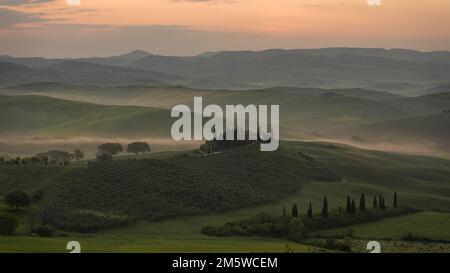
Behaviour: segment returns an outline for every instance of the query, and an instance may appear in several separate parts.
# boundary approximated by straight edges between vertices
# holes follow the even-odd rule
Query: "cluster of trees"
[[[226,223],[224,226],[215,227],[211,226],[206,226],[202,228],[201,232],[206,235],[224,237],[236,235],[241,236],[254,236],[275,237],[280,238],[285,237],[290,240],[297,241],[304,239],[307,235],[307,230],[302,219],[299,217],[284,216],[286,217],[274,217],[267,213],[263,212],[251,218]]]
[[[380,194],[377,199],[376,195],[373,200],[373,209],[378,209],[386,211],[385,198]],[[355,200],[348,196],[347,197],[346,204],[346,208],[345,212],[349,214],[355,214],[357,211],[356,204]],[[323,199],[323,203],[322,208],[320,215],[324,218],[328,218],[329,213],[328,202],[326,195]],[[359,212],[366,212],[366,198],[363,192],[360,197],[359,206]],[[310,200],[306,213],[307,218],[312,218],[313,214],[312,204]],[[297,204],[292,205],[291,216],[293,217],[298,217],[298,208]],[[392,202],[394,210],[398,208],[398,199],[397,192],[394,192],[393,202]],[[286,216],[286,209],[283,205],[283,215]],[[342,214],[342,207],[339,207],[338,212]]]
[[[105,143],[100,145],[99,145],[97,149],[98,151],[96,157],[98,161],[105,161],[113,159],[113,157],[123,152],[123,148],[121,144],[119,143]],[[126,152],[129,153],[133,153],[137,155],[139,153],[145,154],[146,152],[150,152],[151,148],[149,144],[145,142],[132,142],[127,145],[127,149]]]
[[[373,209],[378,209],[384,211],[386,210],[385,199],[381,193],[378,197],[378,199],[376,195],[373,200]],[[348,214],[356,214],[357,210],[355,200],[348,196],[347,195],[346,204],[346,208],[345,212]],[[320,215],[324,218],[328,218],[329,212],[327,196],[324,196],[322,208]],[[360,197],[359,205],[358,207],[359,211],[363,213],[366,212],[366,198],[363,192]],[[312,204],[310,200],[306,215],[310,220],[313,216]],[[398,199],[397,192],[394,192],[394,196],[392,202],[394,210],[398,208]],[[294,204],[292,208],[292,217],[298,217],[298,209],[297,204]],[[338,213],[342,213],[342,207],[338,207]],[[283,207],[283,216],[286,212],[285,207]]]
[[[30,195],[22,191],[18,190],[11,192],[4,197],[4,201],[9,207],[13,208],[17,211],[21,207],[28,207],[33,203],[37,203],[41,201],[44,196],[44,192],[40,190],[36,191]]]
[[[57,150],[53,150],[43,153],[39,153],[32,157],[26,157],[22,158],[18,157],[14,158],[10,158],[5,156],[0,157],[0,165],[56,165],[65,166],[74,161],[78,162],[84,158],[86,158],[84,152],[79,149],[76,149],[72,152]],[[98,146],[97,160],[101,161],[110,160],[115,156],[123,152],[123,148],[121,144],[117,143],[105,143]],[[129,144],[128,143],[126,151],[128,153],[133,153],[137,155],[139,153],[145,154],[147,152],[151,152],[151,148],[149,144],[145,142],[133,142]]]
[[[199,150],[204,153],[209,154],[214,154],[214,153],[236,148],[251,144],[259,143],[263,142],[258,132],[257,136],[257,140],[249,140],[249,131],[242,132],[245,136],[245,140],[238,140],[238,130],[235,128],[233,140],[226,140],[226,131],[223,135],[222,139],[220,141],[217,137],[210,141],[206,141],[205,143],[200,146]]]
[[[10,208],[14,208],[16,212],[22,207],[30,207],[32,203],[36,203],[41,201],[44,195],[44,192],[39,190],[30,195],[20,190],[15,191],[11,192],[4,197],[4,201]],[[8,213],[0,216],[0,234],[10,235],[14,233],[18,226],[18,219],[13,215]]]
[[[55,165],[68,165],[74,160],[78,161],[84,158],[84,153],[80,149],[76,149],[72,152],[63,151],[57,150],[53,150],[43,153],[39,153],[32,157],[26,157],[22,158],[18,157],[14,158],[0,157],[0,165],[50,165],[48,164]]]

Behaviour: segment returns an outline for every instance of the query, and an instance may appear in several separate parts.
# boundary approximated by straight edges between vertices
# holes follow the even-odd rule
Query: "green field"
[[[147,107],[109,106],[63,100],[40,96],[6,96],[0,95],[0,119],[1,137],[25,136],[30,137],[74,137],[78,136],[89,137],[95,136],[100,137],[123,136],[144,137],[167,137],[170,131],[171,121],[169,110]]]
[[[351,226],[354,231],[353,236],[357,238],[376,239],[380,239],[399,240],[405,237],[409,233],[419,238],[425,238],[437,241],[445,241],[450,242],[450,213],[434,212],[422,212],[414,214],[399,217],[384,219],[378,222],[362,224]],[[348,231],[348,228],[340,228],[321,232],[320,233],[321,236],[338,236],[344,234]]]
[[[256,252],[260,253],[267,252],[285,252],[288,246],[290,250],[297,252],[318,252],[323,250],[313,246],[304,245],[281,239],[250,237],[244,238],[240,237],[224,238],[210,237],[199,233],[204,224],[217,225],[229,219],[244,217],[258,210],[258,207],[250,209],[236,210],[231,212],[201,216],[184,217],[158,222],[150,222],[142,221],[132,226],[117,228],[102,232],[90,234],[62,233],[58,236],[50,238],[27,236],[28,231],[26,219],[27,215],[26,211],[19,213],[20,227],[15,236],[6,236],[0,235],[0,252],[68,252],[65,245],[70,241],[79,241],[83,252],[140,252],[144,253],[159,252]],[[10,211],[4,206],[0,206],[0,212]]]

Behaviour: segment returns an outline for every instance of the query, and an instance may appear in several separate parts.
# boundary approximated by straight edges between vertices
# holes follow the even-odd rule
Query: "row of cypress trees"
[[[379,197],[375,196],[373,200],[373,209],[386,210],[385,199],[380,193]],[[355,200],[350,198],[350,196],[347,196],[346,205],[346,213],[352,214],[356,214],[356,205]],[[322,217],[328,218],[328,210],[329,212],[327,196],[324,196],[323,203],[321,213]],[[360,197],[359,205],[359,209],[362,213],[366,211],[366,198],[363,192]],[[298,217],[299,212],[297,204],[294,204],[291,210],[292,217]],[[307,218],[312,218],[313,214],[312,206],[312,202],[310,200],[307,212]],[[394,192],[393,204],[393,208],[398,208],[398,201],[397,192]],[[286,216],[286,208],[287,207],[283,206],[283,216]],[[339,207],[339,213],[343,213],[341,207]]]

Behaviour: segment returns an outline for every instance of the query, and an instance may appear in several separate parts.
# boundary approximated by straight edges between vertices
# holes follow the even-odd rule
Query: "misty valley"
[[[188,57],[160,56],[141,51],[111,57],[68,59],[53,59],[0,56],[0,252],[67,252],[65,247],[68,241],[80,242],[83,252],[366,252],[368,241],[379,241],[383,252],[450,252],[450,81],[450,53],[354,48],[326,48],[309,50],[223,51]],[[272,145],[270,151],[262,151],[265,145]]]

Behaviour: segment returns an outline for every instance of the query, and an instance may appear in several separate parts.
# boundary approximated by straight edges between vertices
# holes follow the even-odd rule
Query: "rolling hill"
[[[345,89],[330,89],[287,87],[278,87],[263,89],[239,91],[231,90],[218,90],[196,89],[179,86],[146,86],[134,85],[114,87],[110,87],[90,85],[74,85],[55,82],[34,82],[36,83],[13,85],[1,88],[0,93],[12,95],[29,94],[34,94],[50,96],[59,98],[106,104],[138,106],[153,106],[166,108],[170,108],[174,105],[180,103],[189,104],[194,96],[200,96],[210,98],[233,97],[249,94],[268,94],[284,96],[289,95],[313,96],[330,95],[338,95],[363,99],[378,102],[389,101],[404,98],[400,95],[384,92],[357,88]],[[226,102],[220,104],[226,104]]]
[[[223,106],[229,104],[243,104],[270,105],[275,102],[280,105],[281,134],[283,138],[292,138],[326,136],[335,129],[408,116],[406,112],[379,101],[359,98],[365,96],[363,91],[349,90],[339,90],[330,93],[323,90],[311,90],[307,91],[297,90],[293,93],[289,91],[271,90],[237,91],[221,91],[199,90],[176,87],[165,87],[145,88],[135,87],[113,88],[64,86],[44,83],[38,86],[33,85],[25,87],[25,94],[37,94],[60,97],[68,99],[110,104],[117,104],[122,106],[107,106],[99,107],[99,112],[108,111],[112,114],[105,114],[96,119],[78,117],[73,114],[67,115],[62,112],[70,111],[71,107],[59,107],[60,115],[51,116],[48,112],[42,113],[42,107],[47,103],[58,106],[59,99],[43,98],[39,96],[18,96],[6,97],[2,98],[4,106],[2,111],[11,113],[5,117],[0,125],[6,134],[42,134],[48,136],[79,136],[84,134],[89,136],[96,135],[104,136],[143,135],[147,132],[154,136],[150,128],[146,129],[136,128],[138,124],[156,124],[160,136],[169,136],[171,122],[169,110],[162,110],[155,114],[155,109],[146,111],[144,107],[122,105],[138,105],[148,107],[169,109],[177,104],[193,105],[193,96],[203,96],[204,104],[217,104]],[[360,97],[345,96],[339,94],[354,93],[360,92]],[[7,93],[24,94],[24,92],[16,89]],[[18,127],[22,122],[30,122],[27,126],[23,125],[23,130]],[[367,96],[381,96],[376,92],[369,92]],[[10,123],[13,119],[20,121],[17,126]],[[74,108],[86,105],[82,103],[74,103]],[[92,104],[88,104],[91,111],[95,108]],[[70,101],[64,101],[63,105],[69,105]],[[44,88],[48,91],[40,91],[39,86]],[[38,104],[32,100],[41,100]],[[318,95],[303,95],[315,93]],[[29,116],[24,115],[24,110]]]
[[[81,61],[69,60],[70,61],[53,62],[47,65],[31,67],[20,64],[16,64],[11,62],[0,62],[0,70],[3,71],[0,77],[0,86],[38,82],[44,82],[57,81],[72,84],[79,84],[107,86],[137,84],[144,85],[166,85],[165,81],[176,83],[180,81],[180,77],[160,72],[144,71],[138,69],[104,65]]]
[[[115,160],[111,163],[95,163],[87,168],[82,166],[66,167],[46,167],[24,166],[20,168],[2,167],[8,171],[0,176],[3,193],[18,189],[30,192],[40,188],[47,192],[45,206],[54,210],[56,224],[68,229],[81,228],[99,228],[130,223],[128,221],[142,218],[150,220],[216,212],[220,221],[228,221],[230,216],[221,216],[219,212],[248,207],[246,210],[238,211],[231,217],[245,217],[263,211],[280,214],[283,205],[288,206],[297,203],[302,214],[311,200],[315,211],[320,210],[323,196],[328,196],[330,210],[336,210],[338,206],[344,206],[347,194],[356,199],[363,191],[368,198],[382,194],[391,201],[393,191],[399,192],[400,204],[428,210],[438,209],[444,211],[450,211],[449,187],[450,165],[447,159],[363,150],[348,146],[327,143],[293,142],[283,141],[279,151],[271,153],[262,153],[253,145],[207,157],[199,157],[191,153],[185,153],[167,158],[160,158]],[[204,219],[195,225],[199,228],[205,225]],[[14,176],[17,183],[10,183],[10,176]],[[340,179],[336,181],[336,173]]]
[[[363,125],[354,130],[349,130],[352,134],[363,137],[366,141],[373,142],[382,142],[384,141],[394,143],[433,143],[439,147],[444,151],[450,151],[450,112],[444,112],[427,116],[421,116],[408,118],[388,120],[372,124]]]
[[[399,108],[410,112],[414,116],[425,115],[429,115],[437,113],[450,109],[450,92],[444,92],[442,93],[432,94],[415,97],[408,97],[392,101],[391,105],[394,105]]]
[[[47,209],[52,216],[51,221],[55,226],[65,229],[80,231],[93,231],[113,225],[120,224],[120,220],[137,219],[158,220],[195,214],[203,214],[209,212],[220,212],[262,204],[279,199],[300,188],[301,184],[309,180],[320,178],[329,181],[335,181],[339,178],[318,162],[314,162],[297,155],[290,155],[282,152],[272,153],[260,153],[258,145],[251,145],[208,157],[202,157],[185,155],[166,159],[117,160],[107,163],[101,162],[90,165],[87,169],[74,171],[74,173],[65,175],[64,183],[60,184],[48,201]]]
[[[53,64],[49,66],[35,68],[36,74],[41,75],[57,81],[61,81],[69,83],[84,84],[107,85],[123,85],[135,83],[153,85],[163,85],[158,79],[167,78],[170,76],[163,73],[147,71],[142,71],[135,69],[129,69],[95,64],[79,61],[67,61],[61,63]]]
[[[448,115],[442,112],[450,108],[448,93],[406,98],[381,92],[358,89],[335,89],[277,88],[243,91],[221,91],[203,90],[180,87],[146,87],[140,86],[104,87],[47,83],[36,83],[5,88],[2,93],[29,96],[3,96],[0,100],[2,116],[0,120],[1,136],[10,136],[76,137],[85,136],[108,137],[170,137],[170,127],[174,120],[170,118],[169,110],[176,104],[186,104],[192,106],[194,96],[202,96],[205,104],[217,104],[223,106],[229,104],[245,104],[270,105],[275,102],[280,105],[281,137],[285,139],[338,139],[348,142],[355,136],[362,137],[367,143],[358,142],[358,145],[384,142],[400,146],[410,146],[415,143],[431,148],[448,147]],[[140,126],[146,123],[150,126]]]
[[[162,170],[167,164],[180,163],[179,168],[194,169],[192,178],[198,175],[211,176],[208,172],[209,167],[216,171],[222,160],[233,162],[232,158],[243,156],[244,161],[237,160],[238,170],[254,173],[251,164],[277,167],[269,178],[286,168],[292,170],[272,180],[287,185],[300,186],[298,191],[280,195],[283,190],[277,187],[274,192],[263,193],[264,197],[277,196],[272,202],[224,212],[209,213],[206,208],[200,211],[198,216],[184,216],[162,221],[140,221],[124,227],[118,227],[92,234],[64,233],[65,237],[32,237],[28,235],[27,220],[29,210],[19,213],[20,227],[15,236],[0,236],[0,252],[65,252],[66,241],[75,240],[82,243],[84,252],[238,252],[285,252],[287,244],[295,252],[324,251],[311,246],[307,246],[283,239],[252,237],[210,237],[201,234],[200,229],[206,225],[222,225],[230,221],[251,217],[263,211],[277,215],[281,215],[283,205],[288,207],[295,203],[299,205],[300,214],[304,214],[310,199],[315,213],[320,212],[323,196],[327,195],[331,211],[344,204],[347,195],[357,198],[364,191],[368,198],[381,193],[390,201],[394,190],[398,191],[400,205],[409,205],[428,210],[450,211],[449,189],[450,165],[447,159],[363,150],[348,146],[325,143],[299,142],[281,142],[282,149],[263,158],[257,157],[250,150],[227,154],[220,154],[221,158],[199,158],[191,155],[168,159],[162,162],[157,161],[158,154],[149,155],[153,160],[129,162],[122,166],[115,162],[119,166],[118,175],[128,165],[133,170],[148,164],[151,170]],[[66,204],[72,203],[76,198],[69,190],[75,187],[76,193],[90,191],[85,194],[77,195],[85,209],[80,212],[114,219],[131,205],[134,213],[144,208],[139,204],[133,205],[128,196],[145,196],[151,194],[158,184],[153,178],[164,178],[153,172],[147,177],[139,177],[121,190],[117,190],[121,182],[106,175],[92,183],[82,182],[85,178],[104,168],[98,166],[91,170],[84,170],[82,166],[64,167],[36,167],[30,166],[10,167],[0,166],[0,194],[20,189],[30,193],[40,189],[47,193],[44,204],[59,202],[53,194],[69,197]],[[401,238],[407,230],[422,236],[432,234],[435,239],[449,239],[444,220],[448,222],[448,213],[425,212],[396,218],[390,218],[377,222],[354,226],[355,236],[370,239]],[[342,182],[304,181],[297,185],[291,180],[282,182],[280,178],[290,177],[293,169],[302,173],[307,165],[304,156],[299,156],[299,152],[310,157],[323,168],[334,171],[342,177]],[[399,249],[396,241],[394,246],[383,240],[384,251],[418,251],[417,247],[425,247],[429,250],[430,243],[397,242],[405,248]],[[178,193],[174,203],[185,202],[184,196],[200,192],[198,188],[189,187],[189,191],[166,191],[162,196]],[[239,187],[249,187],[247,178],[222,186],[216,196],[223,194],[238,182]],[[234,177],[232,172],[215,178],[220,180]],[[126,206],[119,205],[114,200],[127,198]],[[189,207],[176,210],[182,214],[194,208]],[[273,182],[262,178],[264,188]],[[343,230],[330,230],[330,234],[341,234]],[[78,179],[72,174],[78,170],[82,170]],[[102,195],[101,202],[94,201],[96,195]],[[73,183],[65,183],[63,177],[69,177]],[[253,202],[259,191],[247,202]],[[192,183],[205,183],[203,178]],[[126,172],[127,176],[137,176],[132,172]],[[383,225],[390,229],[383,233]],[[180,182],[189,180],[184,176]],[[169,175],[176,175],[177,169]],[[10,177],[16,178],[12,184]],[[149,215],[156,212],[148,210]],[[238,201],[240,196],[231,200]],[[201,202],[202,196],[195,201]],[[266,175],[265,170],[259,175]],[[0,211],[7,209],[0,206]],[[366,251],[363,245],[360,250]],[[105,200],[103,196],[111,196]]]
[[[170,114],[167,110],[145,107],[108,106],[62,100],[41,96],[0,96],[0,125],[2,137],[25,136],[30,137],[34,136],[65,137],[88,136],[106,136],[163,137],[169,137],[171,123]]]
[[[193,88],[220,89],[244,89],[267,88],[279,86],[327,88],[379,88],[383,91],[401,94],[408,94],[437,85],[445,84],[450,75],[450,52],[423,52],[399,49],[325,48],[323,49],[301,49],[289,50],[273,49],[262,51],[233,51],[209,52],[196,56],[183,57],[154,55],[140,50],[118,56],[70,59],[16,58],[9,56],[0,56],[0,61],[14,63],[36,69],[41,81],[48,81],[52,76],[44,72],[54,73],[57,80],[66,83],[108,85],[141,84],[145,83],[153,84],[152,80],[172,85],[179,84]],[[72,78],[66,73],[67,79],[57,72],[57,67],[79,76]],[[124,78],[118,77],[110,81],[109,75],[121,76],[116,71],[122,71]],[[81,73],[80,69],[92,72],[86,75]],[[134,79],[129,77],[132,70],[136,74]],[[147,78],[141,70],[149,71]],[[106,73],[109,77],[95,77]],[[87,64],[94,65],[86,69]],[[84,67],[76,67],[83,63]]]
[[[450,74],[450,64],[416,62],[412,62],[383,57],[352,54],[331,54],[327,53],[321,54],[292,50],[275,50],[259,52],[221,52],[204,57],[173,57],[151,56],[138,60],[129,67],[152,70],[194,78],[187,86],[209,88],[235,88],[240,85],[240,88],[276,86],[292,86],[334,88],[364,87],[384,82],[409,82],[414,84],[435,83],[445,80]]]
[[[434,94],[417,97],[404,97],[384,92],[361,89],[327,89],[282,87],[244,91],[195,89],[178,86],[131,86],[111,87],[88,85],[73,85],[49,82],[42,82],[11,86],[1,90],[2,94],[15,95],[4,97],[0,100],[2,117],[0,119],[1,136],[43,137],[121,137],[170,138],[170,127],[174,120],[170,118],[169,110],[176,104],[185,104],[192,106],[194,96],[202,96],[205,104],[217,104],[222,106],[232,104],[280,105],[280,132],[283,139],[325,139],[349,143],[368,148],[445,156],[442,152],[448,149],[448,114],[442,113],[450,108],[449,93]],[[48,103],[51,111],[45,111]],[[34,95],[22,97],[16,95]],[[150,126],[140,126],[146,123]]]
[[[0,62],[0,86],[5,85],[12,85],[22,83],[28,83],[38,81],[40,81],[40,78],[35,76],[32,69],[26,66],[12,63],[8,62]]]

